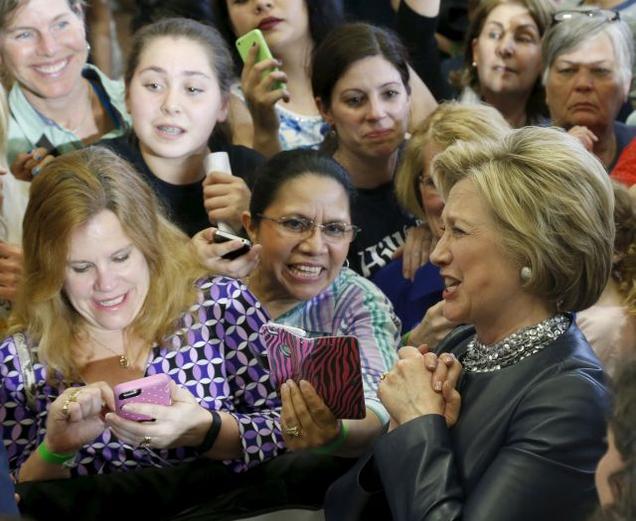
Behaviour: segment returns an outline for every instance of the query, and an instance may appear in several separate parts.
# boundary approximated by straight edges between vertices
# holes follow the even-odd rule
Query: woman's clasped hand
[[[400,425],[425,414],[436,414],[444,416],[448,428],[452,427],[458,419],[461,405],[461,397],[456,388],[462,371],[461,364],[452,353],[445,353],[438,356],[431,352],[424,345],[420,349],[410,346],[405,346],[399,350],[399,359],[391,370],[382,376],[377,394],[391,416],[390,430]]]

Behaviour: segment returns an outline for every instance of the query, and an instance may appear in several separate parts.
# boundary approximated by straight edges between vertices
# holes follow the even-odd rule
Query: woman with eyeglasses
[[[399,342],[400,325],[387,299],[373,284],[344,266],[349,246],[360,228],[351,224],[351,206],[352,186],[346,171],[334,160],[315,151],[301,149],[279,153],[268,161],[259,173],[252,192],[249,212],[244,213],[243,224],[254,244],[260,245],[260,261],[247,280],[247,285],[275,322],[302,328],[311,336],[331,336],[352,335],[358,338],[361,350],[361,362],[367,417],[361,420],[340,420],[332,415],[308,382],[286,382],[281,389],[283,412],[282,433],[289,449],[298,449],[323,446],[340,441],[339,454],[355,453],[370,442],[389,418],[377,397],[379,377],[394,363]]]
[[[636,135],[636,129],[615,121],[630,92],[634,56],[633,37],[628,25],[613,11],[594,9],[580,9],[555,12],[552,26],[546,33],[542,49],[544,73],[543,78],[546,91],[546,100],[553,124],[562,127],[578,138],[586,148],[599,158],[607,170],[611,172],[620,154]]]

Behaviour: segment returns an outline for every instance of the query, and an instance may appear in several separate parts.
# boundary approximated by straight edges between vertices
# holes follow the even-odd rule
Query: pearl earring
[[[520,277],[523,282],[527,282],[531,279],[532,275],[532,271],[530,267],[526,266],[523,266],[520,271]]]

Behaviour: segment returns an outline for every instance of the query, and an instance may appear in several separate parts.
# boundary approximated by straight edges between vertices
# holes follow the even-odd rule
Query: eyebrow
[[[180,75],[190,77],[195,77],[200,76],[208,79],[212,79],[210,76],[200,71],[192,70],[184,70],[186,71],[181,71]],[[139,73],[143,73],[149,71],[154,72],[165,75],[168,74],[166,70],[158,66],[149,66],[139,71]]]
[[[117,250],[108,256],[110,258],[126,253],[131,252],[134,246],[132,243],[131,243]],[[93,263],[92,261],[80,259],[76,260],[71,259],[67,261],[67,265],[76,264],[89,263]]]
[[[8,32],[12,32],[24,30],[32,30],[36,29],[35,27],[31,26],[17,26],[13,27],[7,27],[6,31]],[[51,23],[54,23],[63,18],[70,16],[71,13],[62,13],[54,17],[51,21]]]
[[[531,23],[525,23],[523,24],[519,24],[515,26],[514,27],[515,31],[517,29],[529,29],[538,32],[537,26]],[[492,24],[504,28],[504,24],[498,21],[492,20],[486,23],[486,25]]]
[[[615,61],[607,59],[597,60],[598,61],[588,62],[574,61],[566,59],[559,57],[555,58],[555,63],[558,62],[571,65],[583,65],[587,66],[610,65],[614,65]]]

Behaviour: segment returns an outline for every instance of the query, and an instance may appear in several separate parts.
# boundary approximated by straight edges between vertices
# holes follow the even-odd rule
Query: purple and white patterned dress
[[[259,327],[269,319],[260,303],[240,281],[224,277],[201,279],[197,285],[199,289],[197,301],[180,319],[179,328],[161,344],[152,348],[144,375],[167,373],[177,384],[190,391],[203,407],[210,410],[221,410],[234,416],[238,420],[243,453],[243,458],[225,462],[235,471],[241,471],[273,457],[284,447],[279,426],[280,404],[266,368],[266,351],[258,336]],[[17,470],[44,439],[48,405],[69,385],[51,386],[46,381],[46,368],[37,361],[34,365],[36,384],[36,411],[27,406],[22,372],[13,337],[9,336],[0,345],[0,421],[2,436],[12,471]],[[72,476],[137,469],[150,466],[168,466],[196,458],[197,454],[192,448],[154,449],[133,448],[119,441],[107,428],[101,435],[78,451],[75,459],[68,463]]]

